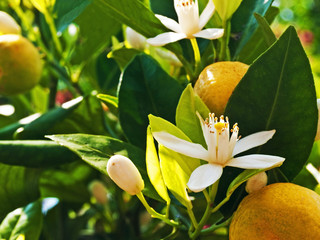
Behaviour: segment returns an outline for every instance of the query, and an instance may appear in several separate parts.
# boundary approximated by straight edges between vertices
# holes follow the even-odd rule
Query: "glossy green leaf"
[[[79,39],[82,43],[77,45],[74,51],[73,62],[78,63],[86,62],[101,53],[103,49],[111,43],[111,36],[117,34],[121,29],[121,25],[112,17],[105,14],[105,8],[100,6],[99,1],[95,0],[75,19],[75,23],[79,25],[80,31]]]
[[[51,110],[37,118],[33,121],[22,127],[17,129],[17,130],[14,134],[14,138],[17,139],[39,139],[43,138],[45,134],[47,134],[49,129],[53,127],[56,124],[60,122],[64,119],[73,111],[78,107],[83,100],[83,96],[78,98],[74,99],[66,103],[61,107],[56,108]]]
[[[56,27],[58,31],[62,31],[76,18],[83,12],[88,5],[92,3],[92,0],[80,0],[74,1],[56,0],[56,3],[54,7],[54,12],[55,12],[57,16],[55,20],[56,24]]]
[[[177,127],[181,129],[192,141],[192,142],[199,143],[206,147],[201,126],[200,121],[196,113],[198,111],[203,118],[208,117],[210,111],[207,107],[202,101],[199,96],[195,95],[194,91],[190,83],[185,89],[181,95],[177,108],[176,113],[176,123]]]
[[[0,164],[0,185],[2,186],[0,189],[0,219],[2,219],[6,214],[19,207],[25,206],[27,204],[36,200],[40,196],[39,193],[38,183],[40,174],[40,170],[29,168]]]
[[[150,57],[144,54],[135,57],[133,61],[129,64],[123,73],[119,94],[119,117],[121,125],[125,135],[131,143],[144,149],[145,149],[146,133],[148,122],[148,115],[151,114],[162,117],[174,123],[175,110],[180,96],[183,89],[176,80],[171,77]]]
[[[254,60],[270,47],[270,45],[268,44],[263,36],[263,30],[261,26],[259,26],[253,35],[250,39],[242,49],[237,57],[239,61],[247,64],[251,64]],[[266,13],[264,17],[267,21],[270,25],[279,13],[279,8],[275,7],[270,7]]]
[[[262,31],[265,41],[269,47],[270,46],[277,40],[277,39],[270,26],[269,25],[268,21],[262,16],[256,13],[254,15]]]
[[[162,174],[166,185],[170,191],[177,199],[177,200],[187,208],[190,209],[192,208],[192,204],[186,190],[189,177],[191,173],[188,173],[183,170],[178,162],[181,162],[185,160],[181,155],[160,145],[159,148],[160,165]]]
[[[0,162],[10,165],[15,165],[36,168],[43,168],[57,166],[65,163],[69,163],[80,159],[78,156],[68,149],[53,142],[45,140],[16,140],[14,141],[0,141],[0,149],[1,155]]]
[[[174,125],[167,121],[159,117],[156,117],[152,115],[149,115],[149,119],[152,133],[153,132],[157,132],[164,131],[186,141],[191,141],[188,136],[187,136],[178,128]],[[200,161],[201,160],[192,158],[176,153],[179,155],[181,155],[179,163],[184,172],[190,176],[191,172],[200,165]]]
[[[152,128],[148,127],[147,134],[147,138],[146,159],[146,165],[147,171],[150,181],[153,185],[155,189],[162,198],[168,203],[169,205],[171,200],[168,194],[161,171],[160,166],[160,164],[156,148],[155,146],[153,137],[151,133],[151,129]]]
[[[24,235],[26,240],[32,240],[39,239],[42,229],[43,218],[41,210],[42,205],[41,201],[37,201],[27,205],[27,206],[20,210],[20,209],[10,213],[7,216],[3,221],[0,226],[0,237],[9,240],[16,240],[21,234]]]
[[[118,64],[121,69],[124,69],[129,63],[137,54],[141,53],[142,52],[138,50],[133,48],[121,48],[110,52],[108,55],[109,58],[113,58]]]
[[[99,94],[98,93],[97,98],[101,100],[107,104],[110,104],[115,107],[118,108],[118,98],[110,95],[104,94]]]
[[[65,146],[78,155],[87,163],[101,172],[106,175],[108,175],[106,169],[107,163],[110,157],[116,154],[119,154],[127,157],[131,159],[138,169],[142,176],[144,180],[145,184],[145,189],[142,191],[148,196],[157,199],[161,199],[156,192],[153,187],[148,178],[146,170],[145,157],[145,153],[140,149],[130,144],[123,142],[120,140],[104,136],[93,135],[83,134],[71,134],[67,135],[52,135],[47,137],[53,140],[61,145]]]
[[[264,16],[266,12],[270,6],[272,2],[271,0],[267,1],[263,0],[247,0],[242,2],[240,6],[233,16],[231,20],[231,36],[229,45],[231,54],[232,57],[236,58],[242,49],[246,44],[250,38],[251,38],[258,26],[258,24],[253,14],[257,13]]]
[[[305,53],[294,28],[290,26],[280,38],[269,50],[253,63],[244,77],[240,82],[232,94],[226,108],[226,115],[228,115],[231,121],[239,123],[240,131],[241,136],[246,136],[257,131],[276,129],[276,133],[272,139],[267,143],[258,148],[255,152],[280,156],[286,158],[281,170],[290,181],[298,174],[308,158],[313,144],[316,131],[318,118],[314,83],[308,59]]]

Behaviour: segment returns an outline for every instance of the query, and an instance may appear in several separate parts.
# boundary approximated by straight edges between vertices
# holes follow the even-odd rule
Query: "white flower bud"
[[[21,30],[20,26],[17,23],[10,15],[3,11],[0,11],[0,35],[3,34],[20,34]]]
[[[107,171],[111,179],[122,189],[132,195],[135,195],[139,193],[143,190],[144,186],[144,182],[138,170],[131,160],[129,158],[119,155],[113,155],[109,160],[107,164]]]
[[[131,28],[129,27],[127,27],[126,30],[126,39],[130,47],[141,50],[144,50],[146,46],[146,38],[142,35],[137,32]]]
[[[246,189],[245,187],[246,192],[250,194],[251,193],[259,190],[265,186],[267,185],[267,179],[268,181],[267,174],[265,172],[261,172],[257,174],[248,179],[247,183],[246,184]]]
[[[318,122],[317,131],[316,135],[315,140],[316,141],[320,139],[320,99],[317,99],[318,114]]]
[[[93,197],[95,198],[98,203],[102,204],[106,204],[108,202],[107,191],[106,187],[104,185],[101,181],[95,180],[89,184],[88,188]]]

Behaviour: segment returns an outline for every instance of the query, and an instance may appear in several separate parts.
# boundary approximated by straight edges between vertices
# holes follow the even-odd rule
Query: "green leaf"
[[[233,16],[231,22],[231,36],[229,45],[231,54],[235,59],[246,44],[253,34],[258,26],[258,24],[253,14],[257,13],[264,16],[266,12],[271,5],[272,1],[267,1],[265,4],[265,0],[247,0],[242,2],[240,6]]]
[[[54,7],[54,12],[56,12],[57,18],[55,19],[56,25],[56,27],[58,31],[62,31],[76,18],[82,13],[89,4],[91,4],[92,0],[80,0],[74,1],[56,0],[56,3]]]
[[[316,132],[318,119],[315,88],[313,78],[308,59],[305,53],[294,28],[290,26],[286,31],[274,45],[251,65],[246,74],[237,86],[229,100],[226,109],[226,115],[230,117],[230,120],[239,123],[240,131],[241,136],[246,136],[257,131],[276,129],[276,133],[272,139],[267,143],[255,150],[255,152],[280,156],[286,159],[280,169],[290,181],[298,174],[308,158],[313,144]]]
[[[156,117],[152,115],[149,115],[149,119],[152,132],[157,132],[164,131],[179,138],[188,141],[192,142],[191,141],[181,130],[174,125],[167,121],[159,117]],[[200,165],[200,161],[201,160],[192,158],[177,153],[175,154],[181,155],[179,163],[184,172],[190,176],[191,172]]]
[[[104,94],[99,94],[98,93],[97,98],[108,104],[110,104],[117,108],[118,108],[118,98],[110,95]]]
[[[176,80],[171,77],[150,57],[144,54],[142,54],[135,57],[133,61],[129,64],[123,73],[119,94],[119,118],[123,130],[130,143],[145,149],[146,133],[148,122],[148,115],[151,114],[162,117],[174,123],[175,110],[182,91],[182,88]]]
[[[0,164],[0,186],[2,186],[0,189],[0,219],[2,219],[6,214],[15,209],[23,206],[38,199],[39,195],[38,180],[39,182],[40,171],[36,169],[15,166],[11,166],[3,164]]]
[[[275,35],[269,25],[268,21],[262,16],[256,13],[253,14],[258,22],[263,34],[265,41],[269,47],[270,46],[277,40],[277,39]]]
[[[177,200],[187,208],[190,209],[192,208],[192,203],[186,191],[188,179],[189,181],[190,172],[186,172],[181,168],[180,163],[186,160],[179,154],[160,145],[159,148],[160,165],[162,174],[166,185],[170,191],[177,199]]]
[[[206,146],[204,139],[202,130],[198,116],[197,117],[196,112],[199,112],[201,116],[205,118],[208,117],[210,111],[207,107],[202,101],[199,96],[195,95],[194,91],[190,83],[185,89],[182,94],[179,101],[176,112],[176,123],[177,127],[181,129],[192,141],[196,143],[200,143],[204,146]]]
[[[53,142],[45,140],[23,140],[19,141],[18,140],[14,141],[0,141],[0,149],[1,155],[0,162],[10,165],[16,165],[35,168],[43,168],[57,166],[65,163],[69,163],[78,160],[79,158],[78,156],[68,149]]]
[[[107,163],[110,157],[116,154],[122,155],[127,157],[132,160],[140,172],[145,183],[145,188],[143,191],[146,195],[155,199],[161,200],[149,180],[147,175],[145,161],[145,153],[140,149],[130,144],[123,142],[119,140],[104,136],[91,135],[85,134],[71,134],[67,135],[58,135],[46,136],[61,145],[65,146],[82,158],[84,161],[104,174],[108,176],[106,169]]]
[[[26,240],[32,240],[39,239],[42,230],[43,218],[41,210],[42,205],[41,201],[37,201],[27,205],[27,206],[20,210],[9,213],[3,221],[0,226],[0,237],[9,240],[16,240],[21,234],[24,235]]]
[[[261,26],[260,25],[250,39],[242,49],[239,54],[237,58],[239,61],[247,64],[251,64],[254,60],[270,47],[270,46],[266,41],[263,35],[263,30]],[[275,7],[270,7],[266,13],[264,18],[267,20],[268,24],[271,24],[275,18],[279,13],[279,8]]]
[[[155,189],[158,193],[167,203],[167,205],[169,205],[171,200],[168,194],[161,171],[160,166],[159,160],[153,137],[151,133],[151,128],[149,125],[147,132],[147,138],[146,159],[146,163],[147,171],[150,181],[153,185]]]
[[[101,53],[103,49],[111,43],[111,36],[116,35],[121,29],[121,25],[112,17],[105,14],[105,8],[101,7],[98,1],[94,0],[84,11],[84,12],[75,19],[76,24],[78,24],[80,29],[80,33],[79,38],[82,43],[77,45],[74,51],[73,62],[78,63],[86,62]]]
[[[78,98],[74,99],[66,103],[61,107],[56,108],[51,110],[37,118],[31,122],[22,127],[18,128],[16,132],[14,134],[14,138],[17,139],[39,139],[43,138],[45,134],[47,134],[49,129],[53,127],[53,125],[54,125],[60,122],[68,116],[73,111],[78,107],[83,100],[83,96]]]
[[[93,169],[88,165],[81,161],[66,166],[62,169],[49,169],[43,172],[40,178],[39,185],[42,198],[53,197],[59,198],[61,200],[77,203],[76,202],[84,203],[83,202],[89,201],[90,197],[88,190],[87,183],[89,178],[92,173]]]
[[[141,53],[142,52],[138,50],[133,48],[121,48],[110,52],[108,55],[109,58],[113,58],[117,63],[121,69],[124,69],[129,63],[137,54]]]

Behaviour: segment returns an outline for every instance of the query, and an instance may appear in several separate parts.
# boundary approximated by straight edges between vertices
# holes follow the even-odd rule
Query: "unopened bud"
[[[248,179],[247,183],[246,184],[246,189],[245,187],[246,192],[250,194],[251,193],[259,190],[265,186],[267,185],[267,179],[268,181],[267,174],[265,172],[261,172],[257,174]]]
[[[99,181],[95,180],[89,184],[89,190],[92,195],[96,200],[98,203],[102,204],[106,204],[108,201],[107,194],[107,190],[103,183]]]
[[[141,50],[144,50],[146,46],[147,42],[146,43],[146,38],[142,35],[137,32],[131,28],[129,27],[127,27],[126,30],[126,39],[130,47]]]
[[[143,190],[144,186],[144,182],[138,170],[131,160],[129,158],[119,155],[113,155],[109,160],[107,164],[107,171],[111,179],[122,189],[132,195],[135,195],[139,193]]]
[[[17,23],[10,15],[3,11],[0,11],[0,35],[3,34],[20,34],[21,30],[20,26]]]
[[[320,99],[317,99],[318,114],[318,120],[317,131],[316,135],[315,140],[316,141],[320,139]]]

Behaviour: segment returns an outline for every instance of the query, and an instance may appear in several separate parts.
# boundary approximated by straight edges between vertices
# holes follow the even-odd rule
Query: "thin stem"
[[[187,211],[192,223],[192,225],[195,229],[196,228],[198,227],[198,224],[193,212],[191,208],[188,208]]]
[[[203,193],[206,199],[207,203],[211,203],[211,199],[210,196],[206,190],[207,189],[203,190]]]
[[[211,204],[212,206],[211,202],[208,202],[205,212],[198,225],[195,230],[190,237],[192,240],[196,239],[199,235],[204,226],[209,218],[211,214],[211,207],[212,209]]]
[[[151,216],[151,217],[159,219],[171,226],[175,227],[179,226],[179,223],[175,222],[174,220],[170,220],[164,215],[160,214],[154,210],[154,209],[150,207],[143,195],[142,192],[141,192],[136,195]]]
[[[48,24],[52,37],[54,44],[59,54],[63,53],[62,52],[62,47],[60,42],[57,36],[57,32],[53,18],[51,14],[47,11],[45,11],[44,14],[46,20]]]
[[[190,41],[193,49],[195,62],[195,75],[197,76],[199,73],[200,72],[201,60],[200,52],[196,38],[191,38]]]
[[[222,38],[221,39],[221,45],[219,57],[219,61],[225,61],[229,60],[230,56],[229,49],[228,47],[230,34],[231,27],[230,20],[227,20],[223,22],[224,34]]]

